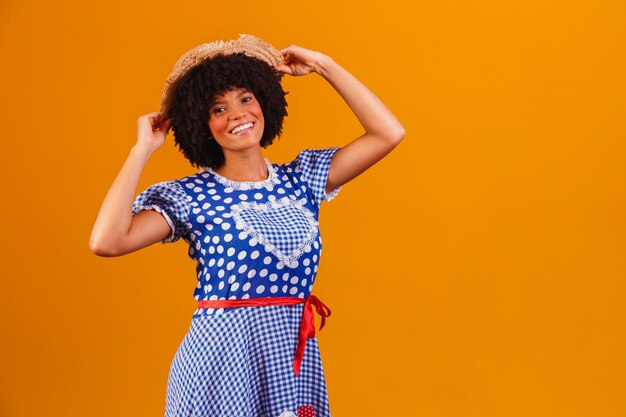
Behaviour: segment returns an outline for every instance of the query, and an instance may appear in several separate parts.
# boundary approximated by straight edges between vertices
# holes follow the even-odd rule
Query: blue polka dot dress
[[[141,193],[133,203],[133,214],[145,209],[160,211],[173,231],[162,243],[173,242],[181,238],[189,245],[188,255],[196,262],[197,285],[193,294],[196,300],[227,300],[272,297],[307,297],[311,294],[321,253],[321,239],[318,226],[318,216],[321,203],[332,199],[340,190],[324,193],[331,159],[337,148],[304,150],[292,162],[281,165],[268,163],[269,178],[259,182],[235,182],[219,175],[209,168],[178,180],[154,184]],[[165,417],[286,417],[305,416],[325,417],[330,415],[325,380],[316,337],[307,341],[299,375],[295,374],[293,365],[304,304],[219,309],[201,308],[193,313],[190,328],[176,352],[169,371]]]

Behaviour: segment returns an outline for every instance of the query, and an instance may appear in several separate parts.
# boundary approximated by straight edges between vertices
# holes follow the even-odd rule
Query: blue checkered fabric
[[[202,316],[193,318],[190,328],[178,349],[170,367],[166,398],[166,417],[276,417],[285,412],[290,411],[296,414],[298,406],[307,405],[314,407],[317,417],[330,416],[323,369],[316,337],[308,340],[299,375],[296,377],[293,371],[293,358],[296,347],[298,330],[303,308],[303,304],[291,306],[269,306],[228,309],[221,315]]]
[[[209,168],[177,180],[154,184],[140,194],[133,204],[133,214],[145,209],[155,210],[162,214],[173,231],[164,243],[182,239],[189,245],[188,254],[195,261],[197,282],[193,295],[196,300],[223,300],[274,297],[309,297],[317,275],[322,246],[318,222],[321,202],[331,200],[339,190],[324,193],[332,157],[338,148],[317,150],[304,150],[291,162],[280,165],[267,162],[268,179],[257,182],[235,182],[218,174]],[[299,406],[311,406],[319,417],[329,416],[325,381],[316,338],[309,339],[299,375],[295,375],[293,365],[303,305],[298,306],[244,307],[233,309],[198,308],[193,314],[191,327],[180,346],[171,365],[166,402],[166,416],[226,416],[230,417],[257,416],[278,417],[283,413],[296,413]]]
[[[319,167],[329,167],[331,159],[338,148],[329,148],[316,151],[308,150],[301,152],[293,163],[297,172],[301,172],[304,181],[306,181],[312,193],[315,203],[319,206],[324,201],[329,201],[337,195],[340,190],[340,187],[328,193],[325,192],[326,185],[327,173],[319,169]]]
[[[313,213],[303,206],[305,205],[289,198],[285,198],[276,202],[269,202],[263,205],[246,203],[239,204],[233,212],[236,223],[263,244],[272,246],[277,257],[287,265],[291,265],[300,255],[306,244],[312,243],[317,232],[317,222]]]

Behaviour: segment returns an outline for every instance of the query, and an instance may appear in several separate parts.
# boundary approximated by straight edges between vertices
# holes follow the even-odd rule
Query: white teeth
[[[249,122],[235,128],[230,132],[233,134],[235,134],[245,129],[249,128],[253,126],[253,123]]]

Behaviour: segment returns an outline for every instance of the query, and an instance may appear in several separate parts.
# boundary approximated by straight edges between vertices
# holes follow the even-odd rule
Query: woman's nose
[[[237,120],[245,117],[246,115],[246,113],[242,106],[234,106],[232,111],[231,116],[233,120]]]

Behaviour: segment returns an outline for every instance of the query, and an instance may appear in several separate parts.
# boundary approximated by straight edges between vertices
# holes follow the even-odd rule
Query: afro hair
[[[265,121],[265,128],[259,145],[264,148],[272,144],[275,138],[281,135],[283,121],[287,113],[286,93],[280,83],[282,74],[262,60],[238,53],[227,55],[219,55],[200,64],[182,78],[176,90],[168,116],[172,119],[172,127],[175,137],[175,142],[185,157],[196,167],[208,167],[215,169],[224,164],[224,154],[217,141],[211,140],[212,136],[208,123],[210,116],[210,107],[215,98],[237,88],[244,88],[253,93],[260,105]]]

